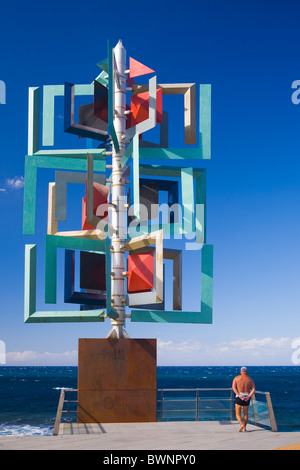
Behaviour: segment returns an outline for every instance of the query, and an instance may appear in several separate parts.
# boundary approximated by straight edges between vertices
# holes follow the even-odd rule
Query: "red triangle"
[[[132,271],[128,277],[128,293],[139,292],[143,292],[150,291],[153,287],[153,283],[149,282],[147,278],[146,278],[139,272]]]
[[[131,78],[147,74],[152,73],[155,71],[153,70],[139,62],[134,59],[130,57],[129,62],[129,67],[130,71],[128,77],[128,78],[132,79]]]

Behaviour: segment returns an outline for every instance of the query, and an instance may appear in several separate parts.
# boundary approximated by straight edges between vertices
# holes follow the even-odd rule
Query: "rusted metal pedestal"
[[[150,422],[156,421],[156,404],[157,400],[156,369],[156,339],[133,339],[129,338],[109,339],[79,339],[78,358],[78,406],[77,421],[82,423],[103,422]]]

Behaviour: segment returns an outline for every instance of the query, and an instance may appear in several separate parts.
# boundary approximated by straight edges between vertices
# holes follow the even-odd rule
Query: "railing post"
[[[257,421],[256,416],[257,418],[256,405],[256,399],[255,392],[252,396],[251,400],[252,404],[253,417],[254,425],[257,425]]]
[[[196,389],[196,421],[200,420],[199,419],[198,413],[199,411],[199,391],[200,390]]]
[[[54,436],[57,436],[59,431],[59,427],[60,425],[62,412],[64,403],[65,395],[65,391],[66,390],[62,389],[60,395],[56,417],[55,422],[53,433]]]
[[[272,404],[270,394],[269,392],[266,392],[266,399],[268,410],[270,422],[272,432],[277,432],[277,426],[274,413]]]
[[[231,409],[230,417],[231,421],[234,421],[235,414],[234,411],[234,393],[232,389],[231,388],[230,395],[230,411]]]
[[[161,393],[161,403],[160,407],[161,405],[160,412],[160,420],[163,421],[163,405],[164,395],[164,391],[162,388]]]

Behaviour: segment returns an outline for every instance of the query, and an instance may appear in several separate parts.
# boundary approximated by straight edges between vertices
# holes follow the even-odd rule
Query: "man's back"
[[[243,375],[236,376],[233,381],[233,389],[235,385],[235,387],[239,393],[249,393],[254,386],[254,383],[252,379],[248,376],[243,374]]]

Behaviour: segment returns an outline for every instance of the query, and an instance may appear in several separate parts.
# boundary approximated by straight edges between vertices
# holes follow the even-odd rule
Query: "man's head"
[[[243,366],[242,368],[241,366],[241,371],[240,371],[242,375],[247,375],[247,367]]]

